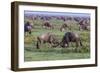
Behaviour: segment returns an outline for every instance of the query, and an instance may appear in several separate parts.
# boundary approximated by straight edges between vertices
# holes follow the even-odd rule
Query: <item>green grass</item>
[[[62,21],[54,19],[49,21],[54,25],[54,28],[56,29],[51,30],[42,28],[43,21],[39,19],[40,20],[35,20],[34,23],[35,28],[33,28],[32,33],[32,35],[25,36],[24,39],[24,60],[27,61],[37,61],[52,60],[62,60],[77,59],[83,59],[90,58],[90,39],[89,41],[90,37],[90,31],[85,31],[87,30],[81,31],[79,31],[78,28],[77,22],[73,21],[73,22],[68,21],[70,22],[68,22],[71,26],[72,27],[71,30],[68,30],[68,29],[64,32],[61,32],[59,29],[61,25],[64,22]],[[59,46],[55,48],[51,48],[47,43],[42,45],[41,48],[42,49],[36,49],[36,44],[37,38],[36,40],[37,36],[38,36],[44,33],[49,32],[50,32],[56,35],[59,41],[60,39],[60,42],[65,32],[69,32],[67,31],[70,31],[78,33],[80,35],[83,45],[83,47],[81,47],[75,48],[75,43],[71,43],[68,48],[62,48]],[[27,20],[26,18],[25,20]]]
[[[62,53],[58,52],[59,53],[55,52],[40,52],[36,51],[38,52],[34,52],[30,51],[32,52],[26,51],[25,52],[26,57],[25,55],[25,61],[40,61],[53,60],[63,60],[76,59],[81,59],[90,58],[90,54],[88,53],[64,53],[60,52]]]

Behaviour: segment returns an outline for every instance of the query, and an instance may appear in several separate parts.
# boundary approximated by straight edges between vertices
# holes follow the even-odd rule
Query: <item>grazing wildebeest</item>
[[[48,33],[43,34],[37,37],[37,41],[36,48],[39,49],[40,49],[41,44],[49,43],[51,47],[54,47],[59,43],[57,39],[54,34],[52,34],[48,32]]]
[[[62,39],[62,41],[60,43],[61,47],[66,48],[64,47],[68,47],[70,42],[75,42],[76,43],[76,47],[81,46],[82,46],[82,43],[80,38],[78,34],[73,32],[66,32]]]
[[[26,24],[24,26],[24,32],[27,33],[27,31],[30,35],[33,27],[30,23],[31,22],[26,22]]]
[[[67,27],[68,29],[68,25],[65,23],[60,27],[60,31],[65,31],[66,29]]]
[[[61,28],[60,26],[60,31],[62,31],[62,32],[66,30],[67,29],[71,30],[71,26],[69,25],[65,22],[66,23],[62,24]]]
[[[50,29],[54,29],[54,27],[49,21],[45,21],[43,25],[42,24],[43,28]]]
[[[90,30],[90,26],[88,22],[87,24],[87,20],[83,20],[79,22],[80,28],[79,26],[79,30],[83,29],[84,30]]]
[[[74,17],[74,20],[78,22],[82,19],[79,17]]]
[[[79,27],[80,31],[81,29],[86,30],[90,30],[90,26],[88,25],[80,25],[80,29]]]
[[[64,21],[66,21],[66,18],[63,16],[61,16],[60,19]]]

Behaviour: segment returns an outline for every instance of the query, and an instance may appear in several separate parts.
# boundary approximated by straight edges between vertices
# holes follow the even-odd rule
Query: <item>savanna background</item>
[[[82,14],[78,13],[62,13],[58,12],[58,14],[54,12],[41,12],[27,11],[27,9],[24,13],[24,23],[29,22],[30,22],[30,23],[34,28],[32,29],[32,33],[31,35],[27,33],[27,35],[25,32],[24,37],[24,60],[27,61],[35,61],[52,60],[60,60],[77,59],[85,59],[90,58],[90,30],[83,29],[79,30],[80,24],[78,23],[82,20],[86,20],[87,21],[89,26],[90,26],[90,15],[88,14],[80,13]],[[44,44],[41,45],[43,46],[39,49],[36,49],[37,37],[37,36],[41,36],[39,35],[49,32],[56,35],[56,37],[60,42],[62,39],[62,38],[66,32],[74,32],[79,34],[83,44],[83,46],[81,47],[76,48],[79,50],[75,50],[75,43],[70,43],[69,47],[65,48],[63,48],[59,46],[58,46],[54,48],[50,47],[48,43]],[[53,25],[54,29],[43,28],[42,25],[43,25],[45,21],[49,21],[49,23]],[[61,24],[62,26],[65,23],[69,24],[67,25],[72,29],[66,28],[65,31],[60,31]]]

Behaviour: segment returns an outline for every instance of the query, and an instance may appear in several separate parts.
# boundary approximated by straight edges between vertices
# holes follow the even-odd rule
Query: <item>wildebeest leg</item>
[[[41,41],[39,37],[37,37],[37,41],[36,48],[39,49],[40,49]]]
[[[36,48],[39,49],[40,49],[39,42],[40,41],[37,41]]]
[[[83,46],[81,40],[80,42],[80,46]]]
[[[31,31],[29,31],[29,34],[31,34]]]
[[[76,44],[76,49],[79,45],[79,43],[77,39]]]
[[[78,41],[74,41],[76,42],[76,46],[74,50],[76,51],[74,52],[78,52],[78,48],[79,44]]]
[[[76,43],[76,50],[74,51],[79,52],[81,51],[79,50],[82,49],[77,47],[82,46],[82,44],[81,40],[77,40]]]

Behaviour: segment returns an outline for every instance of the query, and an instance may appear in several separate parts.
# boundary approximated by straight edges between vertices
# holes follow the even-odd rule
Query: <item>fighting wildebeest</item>
[[[27,31],[30,35],[33,27],[30,23],[31,22],[26,22],[26,24],[24,26],[24,33],[27,33]]]
[[[81,38],[80,37],[77,33],[71,32],[66,32],[63,37],[61,43],[60,42],[61,47],[66,48],[64,47],[68,47],[70,42],[75,42],[76,43],[76,47],[82,46]]]
[[[57,39],[54,34],[48,32],[48,33],[43,34],[37,37],[37,41],[36,48],[39,49],[40,49],[41,44],[49,43],[51,47],[54,47],[59,43]]]
[[[50,29],[54,29],[53,25],[48,21],[45,21],[42,26],[43,28]]]

